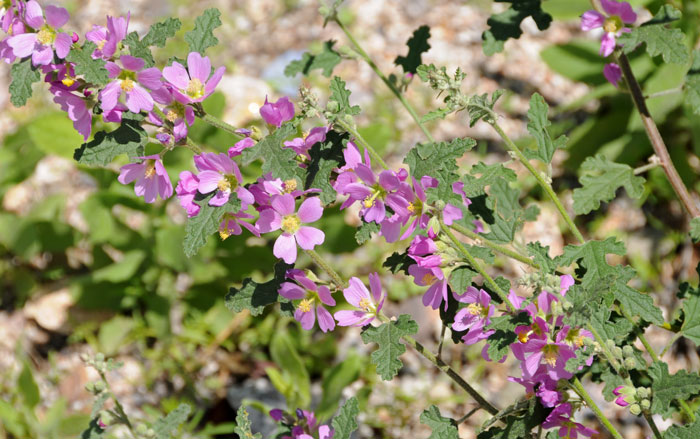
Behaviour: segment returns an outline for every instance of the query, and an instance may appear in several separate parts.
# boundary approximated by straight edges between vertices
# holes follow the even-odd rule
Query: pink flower
[[[618,87],[618,84],[622,77],[622,72],[620,67],[615,63],[609,63],[604,66],[603,73],[606,79],[612,84],[616,87]]]
[[[66,87],[58,83],[51,86],[49,90],[54,96],[53,101],[59,105],[63,111],[67,112],[69,119],[73,121],[74,128],[87,140],[91,134],[92,120],[92,113],[87,107],[85,99],[72,93],[73,90],[77,89],[77,85],[70,87]]]
[[[418,264],[408,267],[409,274],[413,276],[415,284],[421,286],[429,286],[422,299],[423,304],[437,310],[444,299],[445,304],[444,306],[446,311],[448,304],[448,282],[442,270],[439,266],[427,267],[422,267]]]
[[[359,278],[355,277],[350,278],[349,283],[349,287],[343,290],[344,296],[348,303],[358,309],[354,310],[343,310],[339,311],[334,314],[335,318],[340,326],[364,326],[370,324],[377,316],[383,305],[386,298],[386,293],[382,295],[382,288],[380,279],[378,273],[370,273],[369,279],[371,294]]]
[[[279,128],[283,123],[292,119],[295,114],[294,106],[287,96],[286,96],[271,104],[266,97],[264,105],[260,109],[260,113],[265,122]]]
[[[326,141],[326,135],[330,128],[323,126],[325,127],[316,127],[311,130],[305,138],[296,138],[290,141],[285,141],[284,146],[293,150],[299,155],[310,159],[308,151],[314,144]]]
[[[119,58],[123,68],[111,61],[106,63],[105,67],[109,72],[109,78],[115,79],[105,86],[99,94],[102,108],[106,113],[116,108],[123,92],[126,96],[126,106],[132,113],[138,113],[143,110],[152,111],[154,104],[153,96],[145,89],[157,90],[162,87],[160,71],[155,67],[144,69],[145,63],[143,59],[127,55],[123,55]]]
[[[182,171],[179,176],[180,179],[175,190],[182,207],[186,210],[188,217],[196,216],[200,210],[200,206],[193,201],[198,191],[199,181],[196,175],[189,171]]]
[[[242,227],[245,228],[254,235],[260,237],[259,233],[255,227],[246,221],[243,220],[255,218],[251,215],[240,211],[235,213],[227,213],[223,215],[219,230],[220,237],[224,240],[233,235],[240,235],[242,232]]]
[[[312,281],[300,270],[289,270],[286,276],[298,283],[284,282],[279,289],[279,294],[290,300],[301,300],[296,306],[295,319],[300,322],[303,329],[308,330],[312,329],[315,323],[317,316],[320,329],[324,332],[335,329],[335,321],[330,313],[323,305],[331,306],[335,306],[336,302],[332,297],[329,288],[324,285],[318,286]]]
[[[542,427],[547,429],[552,428],[560,428],[558,433],[560,437],[570,439],[577,439],[580,435],[584,437],[590,437],[598,432],[586,427],[576,422],[571,419],[572,411],[571,403],[565,403],[556,407],[548,416],[542,426]]]
[[[457,299],[461,302],[470,304],[467,307],[460,309],[455,316],[455,320],[452,327],[454,331],[460,332],[468,329],[468,333],[461,338],[467,345],[471,345],[487,338],[495,332],[494,330],[485,330],[485,327],[491,323],[490,319],[496,308],[490,306],[491,297],[484,289],[478,290],[474,287],[470,286],[465,294]]]
[[[349,196],[348,200],[341,205],[341,209],[357,201],[362,203],[361,214],[365,221],[381,223],[386,217],[386,206],[390,207],[394,212],[404,218],[410,215],[408,208],[409,204],[405,197],[411,197],[410,187],[399,179],[395,172],[384,170],[377,177],[368,165],[361,163],[354,168],[354,174],[357,178],[352,182],[345,184],[338,188],[340,193]]]
[[[177,142],[187,137],[188,133],[188,126],[194,125],[195,115],[194,110],[191,106],[187,106],[174,99],[172,94],[169,89],[171,85],[167,84],[159,89],[152,92],[152,96],[155,102],[165,106],[162,111],[165,115],[165,119],[172,124],[173,128],[172,130],[175,142]],[[149,112],[149,120],[157,125],[162,126],[163,122],[158,114],[154,112]]]
[[[251,192],[242,185],[242,177],[239,169],[236,163],[226,153],[203,153],[195,157],[195,163],[197,167],[201,172],[197,175],[199,180],[198,191],[203,194],[207,194],[216,191],[215,195],[209,201],[209,205],[214,206],[221,206],[227,203],[232,192],[235,192],[242,203],[242,211],[255,201]]]
[[[601,41],[600,54],[605,57],[609,56],[614,51],[616,44],[616,37],[623,32],[628,32],[631,30],[623,25],[628,24],[632,24],[637,20],[637,15],[632,9],[631,5],[626,2],[619,2],[615,0],[601,0],[601,4],[608,15],[607,17],[595,10],[589,10],[584,13],[581,18],[581,29],[585,31],[589,31],[596,28],[603,28],[604,32]]]
[[[37,29],[36,33],[25,33],[13,36],[8,39],[7,43],[12,49],[15,56],[19,58],[23,58],[31,55],[33,66],[50,64],[53,60],[54,52],[60,59],[64,59],[69,52],[72,44],[72,37],[68,34],[57,30],[68,22],[69,16],[67,9],[50,5],[45,8],[45,18],[41,7],[35,0],[31,0],[26,3],[24,19],[25,23],[32,28]]]
[[[321,218],[323,209],[319,198],[313,197],[305,199],[295,214],[295,198],[290,193],[271,197],[271,208],[263,210],[256,225],[261,232],[265,233],[281,229],[283,233],[277,238],[273,248],[273,254],[287,263],[292,265],[297,259],[297,243],[303,250],[310,250],[323,243],[325,236],[324,232],[316,228],[302,225],[302,224],[314,222]]]
[[[122,166],[118,180],[121,184],[128,184],[136,180],[134,191],[137,196],[144,196],[145,203],[154,203],[158,195],[165,200],[172,196],[173,190],[169,177],[162,163],[159,155],[151,155],[138,158],[144,161],[140,163],[133,163]]]
[[[128,26],[130,19],[130,13],[125,17],[116,17],[107,16],[107,28],[93,24],[92,30],[86,33],[86,39],[94,43],[97,47],[92,54],[92,58],[101,58],[105,60],[109,60],[115,54],[118,44],[125,38],[128,31]]]
[[[173,94],[178,101],[184,104],[188,104],[202,101],[212,94],[220,81],[225,71],[225,67],[220,67],[211,75],[211,63],[208,57],[202,57],[198,52],[190,52],[187,61],[187,69],[177,62],[163,69],[163,76],[169,83],[173,85]]]

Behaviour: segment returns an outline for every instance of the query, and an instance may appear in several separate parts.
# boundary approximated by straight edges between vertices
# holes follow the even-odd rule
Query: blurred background
[[[249,237],[211,238],[197,256],[186,258],[181,247],[186,217],[175,198],[149,206],[116,180],[122,161],[103,169],[78,166],[71,157],[82,140],[40,83],[27,107],[12,108],[6,86],[0,88],[0,391],[0,438],[76,438],[89,422],[92,397],[83,387],[97,377],[81,363],[80,354],[100,352],[125,364],[109,376],[114,390],[133,419],[152,419],[184,402],[192,405],[194,414],[181,433],[183,437],[232,437],[234,413],[244,400],[250,404],[254,429],[271,438],[270,424],[260,412],[289,404],[309,404],[326,421],[346,397],[357,396],[361,405],[359,438],[427,437],[430,431],[417,420],[428,404],[438,404],[444,416],[460,418],[475,406],[471,400],[411,351],[404,355],[405,368],[393,382],[379,381],[356,328],[328,334],[302,331],[297,323],[271,309],[254,318],[245,312],[234,315],[224,305],[224,295],[247,276],[264,281],[275,263],[270,242]],[[579,165],[595,152],[634,167],[645,164],[652,151],[630,99],[604,80],[596,36],[580,32],[577,18],[590,6],[587,0],[547,0],[542,6],[555,17],[551,28],[541,33],[529,17],[523,23],[524,36],[506,43],[504,52],[487,58],[480,47],[488,16],[509,6],[487,0],[347,0],[340,15],[384,73],[402,74],[392,61],[407,51],[405,43],[419,25],[431,26],[430,48],[422,62],[466,71],[465,93],[487,93],[500,88],[508,90],[499,105],[504,129],[525,146],[528,100],[537,91],[550,103],[555,132],[569,135],[568,149],[557,151],[553,164],[554,185],[570,207]],[[205,103],[206,110],[241,128],[259,124],[259,108],[266,98],[295,97],[302,80],[323,97],[329,80],[317,73],[306,79],[285,77],[283,68],[306,51],[319,51],[324,40],[336,40],[337,48],[348,43],[333,23],[323,28],[316,0],[142,1],[53,1],[72,13],[68,27],[83,36],[93,23],[105,26],[105,16],[131,14],[130,29],[144,34],[151,24],[169,15],[183,20],[181,33],[155,54],[160,66],[173,54],[184,58],[183,34],[206,7],[219,7],[224,25],[215,32],[221,43],[207,52],[214,64],[228,67],[216,94]],[[696,279],[697,252],[686,234],[683,212],[661,170],[653,169],[642,200],[630,200],[623,194],[597,212],[578,219],[590,238],[618,237],[628,245],[627,259],[640,273],[642,291],[651,291],[671,319],[678,282]],[[388,255],[406,245],[356,245],[357,214],[329,208],[321,223],[327,237],[321,251],[344,277],[379,271],[390,294],[389,314],[410,313],[420,324],[419,340],[435,351],[441,327],[438,315],[420,305],[421,290],[407,278],[391,275],[381,265]],[[356,60],[344,60],[333,72],[347,81],[353,103],[361,106],[360,132],[397,167],[407,150],[424,139],[403,108],[366,65]],[[698,192],[700,117],[684,106],[681,93],[657,96],[648,103],[685,183]],[[483,364],[479,346],[469,350],[446,341],[443,357],[496,403],[506,406],[522,388],[505,380],[513,371],[513,364]],[[465,168],[479,160],[491,163],[508,159],[493,132],[485,123],[469,128],[463,113],[429,124],[439,141],[470,135],[480,146],[461,161]],[[542,211],[537,221],[527,224],[518,239],[524,242],[539,240],[558,255],[569,240],[560,230],[555,209],[542,202],[534,180],[514,162],[527,203],[536,202]],[[680,86],[686,69],[638,55],[631,62],[647,94]],[[231,137],[197,121],[190,133],[194,140],[215,151],[225,151],[234,143]],[[406,95],[422,115],[440,104],[428,88],[415,79]],[[697,41],[700,0],[671,2],[685,11],[682,27]],[[191,152],[183,148],[168,154],[164,161],[174,185],[181,170],[191,169]],[[679,342],[672,351],[679,368],[699,366],[694,347]],[[512,261],[498,260],[494,271],[515,280],[526,270]],[[460,427],[460,437],[470,439],[487,416],[479,411]],[[643,22],[663,1],[632,1]],[[643,437],[640,425],[624,424],[625,438]],[[652,344],[660,349],[668,336],[651,333]],[[0,65],[0,75],[9,83],[9,66]],[[249,181],[259,175],[259,169],[245,169]],[[311,263],[301,257],[299,268]]]

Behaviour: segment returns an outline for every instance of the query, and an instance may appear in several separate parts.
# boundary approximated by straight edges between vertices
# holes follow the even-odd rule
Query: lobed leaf
[[[138,33],[134,31],[128,34],[122,43],[129,48],[129,55],[142,59],[145,63],[145,67],[153,67],[155,64],[155,60],[150,49],[148,44],[144,41],[139,39]]]
[[[173,431],[186,421],[190,411],[190,406],[186,404],[180,404],[177,408],[173,410],[166,416],[156,421],[152,427],[155,432],[155,439],[169,439],[173,437]]]
[[[681,426],[677,425],[673,425],[667,429],[664,433],[664,439],[697,439],[700,435],[700,420],[697,420],[691,423]],[[695,416],[700,418],[700,412]]]
[[[12,65],[11,72],[11,76],[12,80],[9,86],[9,91],[11,95],[11,103],[16,107],[20,107],[26,104],[27,100],[32,96],[32,84],[40,80],[41,77],[39,71],[32,66],[32,62],[30,57],[27,58]]]
[[[143,115],[126,112],[122,116],[122,121],[120,126],[116,129],[110,132],[101,131],[95,134],[93,140],[83,144],[74,151],[74,159],[82,164],[89,165],[98,165],[105,166],[110,163],[117,156],[121,154],[126,154],[132,157],[144,155],[144,148],[148,141],[147,132],[141,127],[140,123],[143,119]]]
[[[420,416],[420,423],[427,425],[431,428],[432,432],[428,439],[459,439],[457,424],[455,420],[448,418],[442,416],[438,407],[432,404],[428,409],[424,410]]]
[[[325,141],[314,144],[309,151],[310,160],[306,168],[305,189],[320,189],[320,200],[325,205],[335,202],[337,197],[337,193],[331,184],[331,177],[335,169],[345,165],[345,161],[343,153],[344,149],[347,144],[349,136],[347,133],[340,133],[332,130],[327,133]]]
[[[668,364],[659,361],[655,361],[648,370],[648,372],[652,380],[652,399],[651,412],[655,414],[659,414],[666,418],[670,417],[673,413],[671,405],[674,400],[679,400],[688,401],[691,396],[697,395],[700,391],[700,375],[683,370],[678,371],[676,374],[670,375],[668,369]]]
[[[164,47],[168,39],[174,37],[179,30],[182,24],[180,20],[176,18],[169,18],[161,22],[151,25],[149,31],[141,41],[148,46]]]
[[[373,222],[363,222],[357,230],[355,234],[355,238],[358,244],[363,244],[371,239],[372,234],[380,232],[381,227],[379,223]]]
[[[253,147],[244,150],[242,156],[244,164],[249,164],[255,160],[259,159],[263,160],[262,170],[264,174],[271,173],[274,178],[281,178],[283,181],[295,179],[301,188],[304,181],[304,170],[300,168],[296,158],[296,153],[291,149],[287,148],[283,148],[283,141],[296,132],[296,128],[293,122],[287,122],[259,142]]]
[[[652,19],[638,27],[634,28],[629,32],[625,32],[617,39],[617,43],[623,46],[623,53],[632,53],[640,44],[645,44],[647,53],[653,57],[661,55],[665,63],[683,64],[687,63],[689,56],[684,33],[680,29],[668,27],[669,23],[681,19],[681,11],[670,5],[664,4]]]
[[[195,25],[194,29],[186,33],[184,39],[188,44],[190,52],[198,52],[203,56],[207,48],[217,45],[219,41],[213,34],[214,29],[221,26],[220,13],[216,8],[205,9],[202,15],[195,19]]]
[[[608,202],[614,198],[617,189],[623,186],[631,198],[639,198],[643,194],[645,178],[634,175],[634,170],[628,165],[611,162],[600,153],[593,157],[588,157],[580,167],[585,174],[579,179],[583,187],[573,190],[574,210],[576,214],[586,214],[600,207],[600,201]]]
[[[232,287],[225,298],[225,303],[227,308],[237,313],[246,309],[250,311],[251,315],[256,316],[261,314],[266,306],[277,302],[279,297],[278,291],[282,283],[286,281],[286,271],[294,266],[280,261],[275,265],[273,278],[267,282],[259,283],[247,277],[240,288],[236,288]]]
[[[188,218],[185,230],[185,237],[183,241],[184,252],[186,256],[190,257],[197,253],[200,248],[205,245],[209,237],[219,230],[223,216],[227,213],[237,213],[241,207],[241,200],[232,192],[228,202],[221,206],[211,206],[207,203],[215,195],[213,193],[203,199],[196,201],[200,206],[199,215]]]
[[[238,435],[240,439],[262,439],[262,433],[257,433],[253,434],[251,429],[251,425],[246,408],[242,405],[237,411],[236,420],[236,426],[233,431]]]
[[[538,148],[536,151],[528,150],[523,151],[527,157],[531,159],[537,159],[548,165],[551,161],[554,153],[556,149],[564,147],[567,140],[566,136],[561,136],[554,140],[551,137],[548,128],[551,124],[548,118],[548,105],[542,96],[538,93],[534,93],[531,98],[528,114],[529,121],[527,128],[530,134],[535,138]]]
[[[350,439],[351,435],[358,427],[356,418],[359,413],[359,403],[356,397],[353,397],[348,400],[345,403],[341,408],[337,416],[332,419],[332,426],[334,430],[334,439]]]
[[[517,341],[517,335],[514,330],[517,326],[531,324],[531,317],[525,312],[518,312],[517,314],[509,315],[504,315],[491,318],[491,323],[484,329],[496,331],[487,338],[488,346],[488,355],[491,360],[498,361],[502,358],[507,355],[510,345]]]
[[[362,339],[365,344],[372,342],[378,344],[378,349],[371,354],[371,361],[377,366],[377,372],[383,380],[389,381],[396,375],[403,364],[398,357],[404,353],[406,349],[404,345],[400,342],[401,337],[417,333],[418,329],[417,323],[411,319],[410,315],[402,314],[397,320],[382,324],[378,327],[369,326],[362,332]]]
[[[92,54],[97,46],[92,42],[88,41],[80,48],[72,48],[66,57],[66,60],[74,64],[75,74],[83,76],[86,82],[99,86],[105,85],[109,80],[109,73],[105,67],[106,62],[101,59],[93,59]]]
[[[544,30],[548,28],[552,20],[552,16],[543,11],[541,7],[541,0],[497,0],[495,2],[512,3],[511,7],[505,11],[491,16],[486,22],[490,27],[482,36],[484,53],[489,56],[502,51],[506,41],[511,38],[517,39],[522,35],[521,22],[531,16],[535,22],[539,30]]]
[[[605,279],[609,274],[614,276],[618,274],[617,268],[609,265],[606,260],[606,254],[625,255],[625,247],[623,243],[617,241],[613,236],[603,241],[589,241],[581,245],[567,245],[564,249],[564,253],[555,259],[555,263],[559,266],[568,266],[580,260],[586,271],[581,283],[585,287],[589,287],[597,280]]]
[[[332,102],[336,102],[338,106],[337,110],[333,111],[329,120],[333,120],[341,117],[345,115],[349,115],[351,116],[359,114],[361,110],[359,106],[351,106],[349,99],[351,92],[346,87],[346,82],[336,76],[330,81],[330,91],[329,104]]]
[[[416,73],[417,69],[422,63],[422,54],[430,49],[428,41],[430,37],[430,27],[424,24],[414,31],[411,38],[407,42],[409,49],[407,56],[399,56],[395,59],[394,63],[399,66],[402,66],[405,73]]]
[[[322,51],[315,55],[305,51],[300,60],[296,60],[291,62],[285,67],[284,72],[285,76],[293,77],[300,73],[306,77],[312,70],[322,70],[322,74],[326,77],[331,77],[334,68],[342,61],[341,55],[333,49],[335,41],[331,40],[323,42]]]

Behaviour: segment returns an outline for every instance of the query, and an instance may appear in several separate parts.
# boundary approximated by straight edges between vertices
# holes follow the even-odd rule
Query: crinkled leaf
[[[134,31],[128,34],[122,43],[129,48],[129,55],[142,59],[145,63],[145,67],[153,67],[155,64],[155,60],[150,49],[148,44],[144,41],[140,39],[138,33]]]
[[[537,145],[537,151],[527,150],[523,151],[527,157],[531,159],[536,159],[548,164],[551,162],[555,150],[564,146],[567,140],[566,136],[561,136],[553,140],[550,135],[548,128],[551,124],[548,118],[548,105],[542,96],[538,93],[534,93],[531,98],[528,114],[529,122],[527,126],[529,132],[535,138]]]
[[[517,326],[531,324],[531,317],[525,312],[518,312],[517,314],[511,315],[504,315],[491,318],[491,323],[484,329],[496,331],[486,339],[488,344],[488,356],[493,361],[498,361],[508,354],[509,346],[517,341],[517,335],[514,330]]]
[[[281,285],[286,279],[286,271],[294,266],[282,262],[278,262],[274,268],[274,275],[272,279],[266,282],[259,283],[247,277],[240,288],[231,288],[225,299],[225,303],[227,308],[237,313],[245,309],[249,310],[252,316],[256,316],[261,314],[266,306],[277,302],[279,297],[278,291]]]
[[[652,399],[651,412],[655,414],[659,414],[666,418],[672,415],[674,410],[672,409],[671,405],[674,400],[680,400],[687,401],[693,396],[697,395],[700,391],[700,375],[683,370],[678,371],[676,374],[669,375],[668,364],[662,362],[656,361],[649,367],[648,372],[652,380]]]
[[[670,23],[681,18],[681,12],[673,6],[667,4],[662,6],[652,19],[638,27],[632,28],[630,32],[625,32],[617,38],[617,43],[623,46],[624,53],[631,53],[641,44],[646,44],[646,52],[653,57],[661,54],[665,63],[686,64],[689,56],[685,36],[681,29],[668,27]]]
[[[534,204],[523,210],[519,203],[520,191],[511,187],[507,181],[503,180],[498,180],[490,186],[489,196],[486,205],[491,209],[493,217],[493,222],[489,223],[490,231],[485,236],[486,238],[499,243],[508,243],[513,241],[515,234],[523,225],[525,221],[538,215],[539,210]]]
[[[700,242],[700,217],[695,217],[697,218],[693,218],[690,222],[690,235],[693,241],[693,242],[697,243]]]
[[[533,257],[533,261],[537,263],[540,267],[540,271],[546,273],[553,274],[556,270],[557,266],[555,262],[549,255],[549,246],[542,246],[542,244],[538,242],[531,242],[526,245],[527,249],[529,255]]]
[[[350,397],[341,408],[337,416],[334,417],[332,421],[332,426],[334,430],[334,439],[350,439],[351,435],[358,427],[356,419],[359,413],[359,403],[356,397]]]
[[[619,275],[617,277],[613,288],[616,300],[624,307],[627,312],[633,316],[638,316],[644,320],[661,326],[664,322],[663,315],[660,309],[655,305],[652,297],[637,290],[627,285],[627,284],[636,274],[634,269],[628,266],[623,266],[618,271]]]
[[[431,111],[423,116],[421,119],[421,123],[423,123],[438,119],[445,119],[446,116],[456,111],[456,109],[441,108],[436,110]]]
[[[472,198],[486,194],[486,187],[500,181],[514,182],[518,179],[515,172],[499,163],[488,165],[480,161],[470,169],[469,174],[465,174],[462,178],[464,185],[464,191],[468,197]]]
[[[700,290],[691,287],[687,283],[681,286],[686,292],[686,296],[683,300],[682,304],[683,316],[683,323],[681,329],[683,336],[689,339],[698,346],[700,346]]]
[[[600,306],[591,313],[586,323],[590,323],[603,340],[612,340],[619,344],[622,340],[626,340],[634,329],[634,325],[628,320],[624,318],[615,316],[611,313],[610,309]]]
[[[505,92],[502,90],[495,90],[489,98],[488,94],[476,95],[470,97],[467,107],[470,119],[470,127],[473,127],[480,119],[487,123],[494,123],[496,120],[496,116],[494,112],[494,107],[497,101],[502,95]]]
[[[692,64],[685,78],[685,83],[683,87],[685,92],[685,101],[692,109],[694,113],[700,115],[700,48],[693,51],[693,57]],[[700,229],[695,236],[698,236],[698,240],[700,240]],[[696,223],[699,230],[700,228],[700,219]]]
[[[442,416],[438,407],[432,404],[428,409],[424,410],[420,416],[420,422],[430,427],[432,432],[428,439],[459,439],[457,424],[455,420]]]
[[[330,90],[329,105],[332,101],[337,103],[337,110],[332,111],[332,114],[329,120],[331,121],[335,119],[340,118],[345,115],[350,115],[350,116],[359,114],[361,110],[359,106],[351,106],[349,99],[351,92],[346,87],[346,82],[336,76],[330,81]]]
[[[343,150],[347,144],[349,135],[346,133],[339,133],[332,130],[327,133],[325,141],[314,144],[308,152],[311,158],[306,168],[305,189],[309,189],[313,188],[321,190],[320,197],[322,203],[326,205],[335,202],[337,197],[337,193],[330,183],[331,176],[334,170],[345,165]]]
[[[248,412],[243,404],[237,411],[236,422],[236,426],[233,431],[242,439],[262,439],[262,433],[257,433],[253,434],[251,428],[251,423],[248,417]]]
[[[677,425],[673,425],[666,430],[663,437],[665,439],[697,439],[700,435],[700,413],[696,413],[696,421],[682,426]]]
[[[552,20],[552,16],[543,11],[541,7],[541,0],[514,0],[510,1],[500,0],[495,0],[499,2],[512,3],[511,7],[507,10],[498,14],[493,15],[487,20],[487,24],[491,27],[482,35],[484,53],[488,56],[492,55],[503,50],[504,44],[508,39],[512,38],[517,39],[522,35],[521,22],[531,15],[539,30],[544,30],[548,28]]]
[[[76,48],[72,48],[66,57],[66,61],[73,63],[76,75],[82,75],[86,82],[101,86],[106,84],[109,80],[109,73],[105,67],[106,62],[101,59],[93,59],[91,55],[96,48],[96,46],[93,42],[87,41],[80,49]]]
[[[371,239],[372,234],[379,232],[381,227],[379,223],[373,222],[362,222],[361,226],[357,230],[355,234],[355,238],[358,244],[363,244]]]
[[[559,266],[568,266],[580,260],[586,271],[581,282],[584,287],[589,287],[597,280],[605,278],[608,275],[617,275],[617,269],[609,265],[606,260],[606,254],[626,255],[625,245],[612,237],[602,241],[589,241],[581,245],[567,245],[564,249],[564,253],[555,259],[555,263]]]
[[[203,55],[207,48],[217,45],[219,41],[213,34],[214,29],[222,25],[219,9],[211,8],[204,11],[202,15],[196,18],[194,29],[186,33],[184,38],[188,44],[190,52],[198,52]]]
[[[149,31],[142,40],[146,45],[151,46],[164,47],[168,39],[174,37],[179,30],[182,24],[180,20],[176,18],[169,18],[161,22],[151,25]]]
[[[606,368],[601,375],[601,380],[605,385],[602,393],[606,401],[611,401],[617,398],[617,397],[613,392],[614,389],[621,385],[625,385],[625,380],[618,374],[612,368],[609,364],[606,364]]]
[[[144,148],[148,141],[147,132],[140,126],[140,121],[143,120],[143,115],[126,112],[122,114],[122,121],[120,126],[113,131],[109,132],[101,131],[95,134],[93,140],[87,143],[83,143],[80,148],[77,148],[74,153],[74,159],[82,164],[89,165],[98,165],[105,166],[110,163],[117,156],[121,154],[126,154],[132,157],[144,155]]]
[[[263,173],[271,173],[274,178],[279,178],[284,181],[293,179],[296,180],[299,187],[303,187],[304,177],[304,170],[300,168],[296,158],[296,153],[291,149],[282,147],[284,141],[297,131],[293,122],[288,122],[260,141],[253,147],[244,150],[242,156],[244,164],[248,164],[258,159],[263,159],[263,164],[262,169]]]
[[[474,277],[478,275],[478,272],[474,270],[467,266],[461,266],[454,269],[451,274],[449,279],[449,283],[451,287],[454,292],[460,295],[464,293],[471,284]]]
[[[586,214],[600,207],[601,200],[607,202],[613,199],[618,188],[623,187],[631,198],[639,198],[643,194],[645,178],[634,175],[634,171],[630,166],[612,162],[600,154],[593,157],[588,157],[580,167],[585,174],[579,179],[583,187],[573,190],[574,210],[577,214]]]
[[[342,61],[341,55],[333,49],[335,41],[331,40],[324,42],[321,52],[315,55],[305,51],[300,60],[296,60],[291,62],[285,67],[284,74],[289,77],[293,77],[300,73],[305,76],[312,71],[317,69],[322,70],[322,74],[326,77],[331,77],[334,68]]]
[[[408,276],[408,267],[415,264],[415,261],[411,258],[410,258],[406,252],[402,253],[394,252],[385,261],[382,266],[385,267],[393,273],[395,274],[401,271]]]
[[[529,432],[544,421],[552,409],[545,408],[539,403],[537,398],[533,398],[528,401],[518,403],[504,410],[489,421],[489,425],[498,420],[502,421],[504,425],[489,428],[489,429],[478,434],[476,439],[522,439],[530,437]]]
[[[407,56],[398,56],[394,62],[397,65],[402,66],[405,73],[416,73],[416,68],[422,64],[422,54],[430,49],[428,41],[430,37],[430,27],[424,24],[414,31],[412,36],[407,42],[409,49]]]
[[[197,253],[201,247],[205,245],[209,237],[219,230],[224,214],[229,213],[237,213],[241,207],[241,201],[233,192],[227,203],[221,206],[210,206],[208,202],[215,195],[213,193],[205,198],[194,202],[200,205],[199,215],[188,218],[185,230],[185,237],[183,241],[183,245],[186,256],[190,257]]]
[[[20,107],[26,104],[27,100],[32,96],[32,84],[40,80],[41,75],[37,69],[33,68],[31,58],[27,58],[12,65],[11,72],[12,81],[9,86],[9,91],[11,95],[11,102],[16,107]]]
[[[417,323],[411,319],[410,315],[402,314],[397,320],[382,324],[378,327],[369,326],[362,332],[362,339],[365,344],[373,342],[377,344],[379,348],[371,354],[371,361],[377,366],[377,372],[383,380],[391,380],[398,372],[403,364],[398,357],[405,352],[406,348],[400,341],[401,337],[417,333],[418,329]]]
[[[177,408],[173,410],[166,416],[156,421],[152,427],[155,432],[155,439],[169,439],[173,437],[173,431],[179,428],[179,426],[185,422],[190,412],[190,406],[186,404],[180,404]]]

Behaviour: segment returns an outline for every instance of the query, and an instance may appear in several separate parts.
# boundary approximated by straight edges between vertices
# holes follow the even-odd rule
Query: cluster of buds
[[[642,387],[636,388],[630,385],[622,385],[617,387],[613,390],[613,394],[616,396],[615,403],[622,407],[628,407],[631,414],[639,416],[644,411],[648,411],[651,406],[651,390],[647,387]]]

